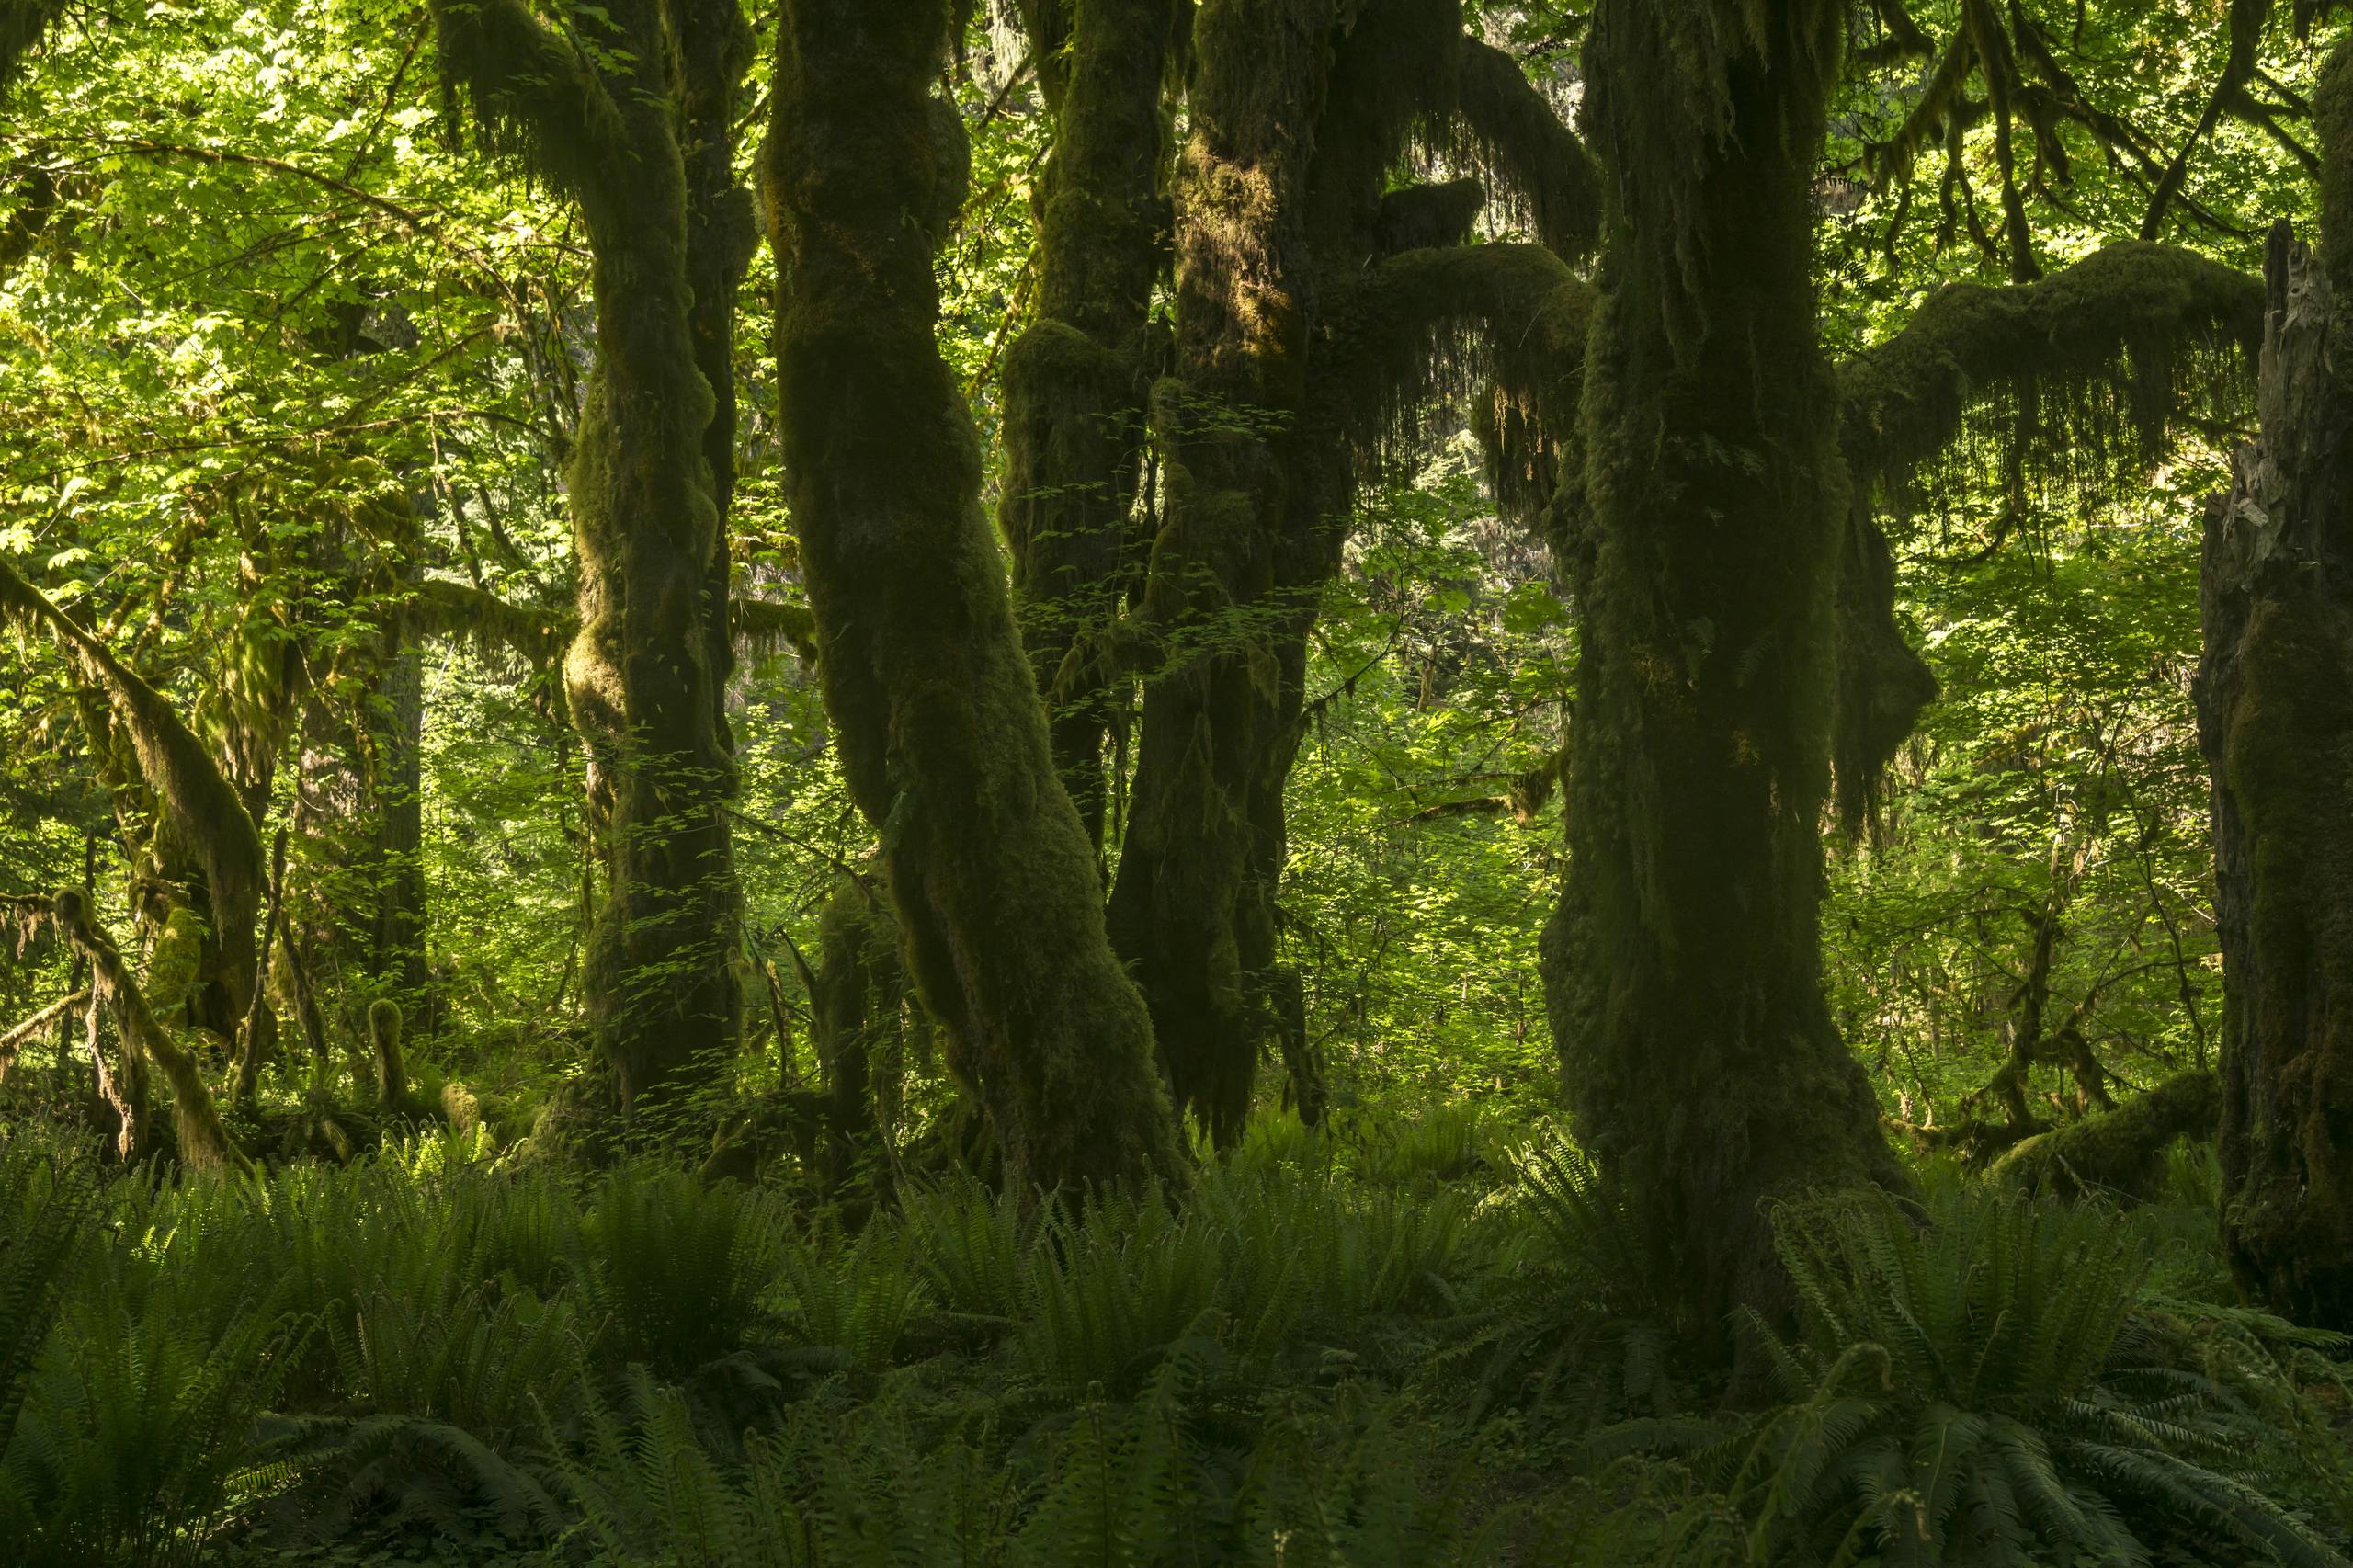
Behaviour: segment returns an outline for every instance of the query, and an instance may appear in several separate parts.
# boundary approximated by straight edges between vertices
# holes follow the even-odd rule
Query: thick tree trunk
[[[1730,0],[1667,9],[1643,0],[1603,0],[1588,56],[1587,121],[1622,196],[1608,233],[1605,302],[1594,329],[1585,390],[1586,488],[1568,553],[1584,617],[1575,744],[1568,781],[1569,865],[1562,903],[1542,939],[1547,999],[1580,1139],[1621,1179],[1701,1321],[1781,1296],[1763,1205],[1813,1187],[1900,1179],[1860,1066],[1842,1044],[1824,996],[1818,947],[1822,812],[1827,790],[1836,562],[1848,514],[1834,388],[1818,345],[1811,278],[1811,180],[1846,11],[1833,0],[1772,6],[1768,37]]]
[[[2347,340],[2334,289],[2352,243],[2334,205],[2325,210],[2327,270],[2279,224],[2266,256],[2268,310],[2260,369],[2261,438],[2237,454],[2234,487],[2208,507],[2200,593],[2204,643],[2196,687],[2200,735],[2212,780],[2218,923],[2227,987],[2220,1063],[2224,1241],[2235,1273],[2248,1289],[2298,1321],[2353,1330],[2353,409],[2334,366]],[[2340,55],[2325,79],[2342,94],[2347,68]]]
[[[1239,1138],[1267,1027],[1264,994],[1275,940],[1267,849],[1254,844],[1253,810],[1270,755],[1282,742],[1277,547],[1291,512],[1294,444],[1306,386],[1313,288],[1303,200],[1326,84],[1332,0],[1211,0],[1195,16],[1190,139],[1181,158],[1176,192],[1176,375],[1154,391],[1154,422],[1166,459],[1166,517],[1153,545],[1143,615],[1173,631],[1168,663],[1147,685],[1133,797],[1109,914],[1114,940],[1143,987],[1171,1090],[1222,1145]]]
[[[1012,550],[1024,642],[1048,710],[1056,767],[1095,843],[1102,843],[1106,803],[1103,750],[1119,661],[1110,636],[1119,603],[1143,433],[1143,397],[1156,356],[1148,314],[1168,209],[1158,194],[1167,137],[1162,109],[1165,69],[1176,17],[1171,0],[1077,0],[1071,21],[1069,57],[1043,61],[1041,74],[1060,133],[1042,181],[1037,318],[1007,353],[1003,374],[1005,471],[999,524]]]
[[[969,413],[938,349],[933,252],[961,196],[963,139],[951,108],[929,95],[946,51],[947,0],[790,0],[780,20],[773,128],[764,161],[768,222],[780,268],[778,341],[787,489],[824,652],[820,670],[853,797],[879,829],[914,980],[990,1110],[1013,1183],[1069,1187],[1182,1170],[1167,1104],[1153,1067],[1150,1017],[1107,941],[1093,846],[1053,767],[1042,709],[1014,623],[1000,557],[980,511],[981,462]]]

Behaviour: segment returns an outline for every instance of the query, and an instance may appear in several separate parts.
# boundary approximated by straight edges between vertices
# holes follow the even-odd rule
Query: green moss
[[[2178,1074],[2131,1097],[2116,1108],[2024,1140],[2011,1146],[1988,1167],[1988,1179],[2018,1189],[2066,1199],[2094,1193],[2148,1199],[2162,1189],[2165,1150],[2178,1139],[2200,1140],[2213,1133],[2220,1105],[2220,1092],[2214,1074],[2201,1070]]]

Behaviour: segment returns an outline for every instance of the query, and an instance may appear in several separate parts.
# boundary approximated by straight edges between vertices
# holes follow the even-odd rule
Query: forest
[[[28,1568],[224,1564],[1634,1568],[2353,1568],[2353,22],[2319,0],[0,0],[0,1552]]]

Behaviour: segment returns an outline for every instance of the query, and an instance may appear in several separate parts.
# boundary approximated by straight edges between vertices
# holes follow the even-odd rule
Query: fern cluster
[[[1780,1386],[1779,1404],[1726,1418],[1716,1333],[1675,1316],[1673,1281],[1608,1178],[1557,1138],[1506,1151],[1468,1117],[1446,1131],[1317,1142],[1262,1134],[1178,1194],[1145,1187],[1067,1204],[995,1192],[967,1176],[902,1187],[896,1209],[847,1218],[649,1163],[593,1173],[505,1165],[449,1137],[396,1146],[342,1169],[299,1165],[248,1183],[162,1183],[21,1132],[0,1142],[0,1549],[38,1564],[311,1562],[330,1551],[452,1562],[749,1564],[1631,1564],[2342,1562],[2329,1543],[2353,1529],[2353,1472],[2340,1423],[2353,1388],[2342,1343],[2245,1309],[2149,1285],[2149,1259],[2188,1244],[2184,1220],[1998,1201],[1948,1182],[1918,1211],[1857,1198],[1791,1206],[1777,1225],[1794,1316],[1748,1328]]]

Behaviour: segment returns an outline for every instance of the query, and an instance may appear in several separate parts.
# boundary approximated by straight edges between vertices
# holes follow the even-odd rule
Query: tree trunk
[[[1041,61],[1040,76],[1059,127],[1040,200],[1038,316],[1007,354],[1003,373],[1005,470],[999,524],[1012,550],[1024,644],[1046,704],[1056,766],[1094,843],[1102,844],[1106,806],[1103,749],[1119,660],[1109,634],[1117,613],[1143,433],[1143,396],[1157,354],[1148,315],[1167,210],[1158,193],[1167,136],[1161,110],[1165,68],[1176,16],[1170,0],[1078,0],[1071,24],[1069,58]]]
[[[422,651],[413,642],[397,649],[384,670],[376,728],[372,778],[376,824],[373,855],[378,881],[373,892],[372,968],[380,993],[393,998],[410,1017],[430,1018],[426,941],[427,892],[423,855],[422,773],[424,703]]]
[[[1570,859],[1562,903],[1541,943],[1547,999],[1580,1140],[1626,1184],[1641,1221],[1672,1264],[1699,1321],[1787,1297],[1774,1268],[1764,1204],[1813,1187],[1901,1179],[1861,1068],[1841,1041],[1824,996],[1818,946],[1822,813],[1827,790],[1836,562],[1848,517],[1834,387],[1816,340],[1809,192],[1846,12],[1835,0],[1774,5],[1765,37],[1730,0],[1667,9],[1643,0],[1603,0],[1589,49],[1586,121],[1622,198],[1608,224],[1602,305],[1586,363],[1583,508],[1568,524],[1572,578],[1584,616],[1575,744],[1567,782]]]
[[[819,668],[852,795],[879,830],[914,979],[990,1110],[1013,1183],[1070,1187],[1182,1170],[1172,1119],[1153,1067],[1150,1017],[1107,941],[1093,846],[1053,767],[1043,711],[1014,623],[1000,556],[980,511],[981,460],[970,415],[937,346],[934,249],[961,200],[965,150],[952,108],[930,97],[947,46],[947,0],[790,0],[779,25],[774,119],[764,162],[770,237],[779,263],[778,347],[787,489],[824,653]]]
[[[2352,411],[2331,361],[2347,341],[2332,299],[2353,255],[2341,204],[2324,202],[2325,268],[2279,224],[2267,253],[2268,314],[2260,369],[2261,437],[2237,453],[2233,488],[2208,506],[2200,599],[2204,640],[2196,688],[2200,739],[2212,778],[2218,926],[2227,986],[2220,1061],[2224,1243],[2243,1286],[2299,1322],[2353,1330],[2353,512],[2346,503],[2353,479]],[[2324,75],[2323,124],[2349,90],[2347,55],[2341,50]]]
[[[520,0],[436,0],[445,72],[469,90],[492,138],[522,143],[537,171],[580,199],[592,256],[598,347],[567,479],[581,577],[581,625],[564,664],[568,705],[588,749],[588,790],[610,889],[588,932],[582,975],[593,1034],[614,1073],[624,1113],[687,1092],[735,1055],[742,1005],[735,926],[739,903],[727,812],[735,774],[722,703],[732,664],[726,631],[727,555],[722,508],[727,493],[733,389],[722,315],[747,256],[751,227],[728,175],[733,93],[748,61],[749,38],[737,7],[724,0],[619,0],[607,7],[610,46],[591,53],[541,24]]]
[[[1240,1137],[1266,1026],[1263,994],[1275,937],[1265,849],[1254,844],[1253,808],[1267,756],[1282,741],[1277,548],[1291,509],[1295,426],[1304,402],[1313,290],[1304,214],[1306,187],[1327,79],[1332,0],[1212,0],[1194,18],[1190,139],[1181,159],[1176,191],[1176,375],[1154,391],[1154,423],[1166,460],[1166,517],[1154,543],[1143,614],[1157,626],[1176,630],[1167,664],[1146,687],[1133,800],[1109,913],[1115,944],[1137,970],[1174,1096],[1224,1146]]]

